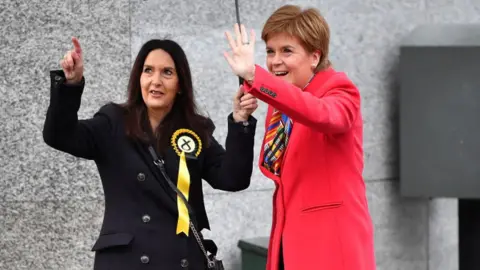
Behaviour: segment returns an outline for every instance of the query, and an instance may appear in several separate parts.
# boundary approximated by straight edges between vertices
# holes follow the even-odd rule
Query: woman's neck
[[[148,109],[148,116],[151,127],[153,132],[157,129],[158,125],[162,122],[168,113],[168,111],[166,110],[156,110]]]

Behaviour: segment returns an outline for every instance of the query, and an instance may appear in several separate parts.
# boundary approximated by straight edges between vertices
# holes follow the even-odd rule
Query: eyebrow
[[[295,49],[295,47],[290,45],[285,45],[287,46],[283,46],[280,48],[285,49]],[[272,48],[267,46],[266,48],[267,50],[272,49]]]
[[[146,64],[142,67],[147,68],[154,68],[154,66]],[[175,68],[170,66],[166,66],[162,68],[167,69],[175,70]]]

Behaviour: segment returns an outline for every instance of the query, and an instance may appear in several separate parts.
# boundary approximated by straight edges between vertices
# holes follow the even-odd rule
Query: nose
[[[152,76],[152,84],[155,86],[161,86],[162,84],[162,79],[161,74],[154,74],[156,75]]]
[[[280,55],[279,54],[275,54],[273,57],[272,62],[273,65],[278,65],[282,64],[282,60]]]

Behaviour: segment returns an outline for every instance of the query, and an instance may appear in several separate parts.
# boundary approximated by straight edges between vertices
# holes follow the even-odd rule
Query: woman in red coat
[[[268,254],[267,270],[285,269],[290,270],[375,270],[373,227],[367,204],[365,184],[362,177],[363,166],[363,132],[359,90],[344,73],[335,71],[328,60],[329,42],[329,26],[316,9],[301,10],[298,6],[286,5],[274,12],[267,21],[262,32],[262,38],[266,45],[268,71],[254,63],[255,34],[252,30],[249,36],[244,26],[235,25],[236,40],[227,32],[227,39],[233,52],[224,54],[234,73],[245,80],[243,87],[244,91],[269,104],[265,125],[266,131],[261,152],[259,165],[262,173],[275,182],[276,186],[273,198],[273,221]]]

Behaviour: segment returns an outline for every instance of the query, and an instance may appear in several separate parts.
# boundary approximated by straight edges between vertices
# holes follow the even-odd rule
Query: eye
[[[165,69],[164,72],[165,75],[168,76],[173,76],[174,75],[174,71],[170,69]]]
[[[149,67],[145,67],[143,70],[144,73],[149,73],[153,70]]]
[[[266,52],[268,54],[273,54],[274,53],[273,50],[269,49],[267,49]]]
[[[292,50],[288,48],[286,48],[282,51],[285,53],[289,53],[287,54],[292,53]]]

